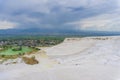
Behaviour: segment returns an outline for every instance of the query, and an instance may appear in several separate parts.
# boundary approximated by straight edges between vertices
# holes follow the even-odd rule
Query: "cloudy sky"
[[[56,30],[88,30],[97,31],[120,31],[120,0],[0,0],[0,29],[27,29],[34,28]]]

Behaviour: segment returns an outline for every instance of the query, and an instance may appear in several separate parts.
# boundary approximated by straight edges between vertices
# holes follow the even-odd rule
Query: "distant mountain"
[[[32,28],[30,29],[14,29],[0,30],[0,36],[9,35],[71,35],[86,36],[107,36],[116,35],[120,35],[120,32],[114,32],[100,31],[81,31],[67,30],[56,30],[42,29]]]

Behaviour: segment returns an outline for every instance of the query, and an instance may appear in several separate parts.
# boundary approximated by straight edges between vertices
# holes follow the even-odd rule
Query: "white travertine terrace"
[[[44,50],[45,50],[47,55],[39,53],[36,53],[36,57],[40,62],[38,65],[30,66],[23,64],[6,65],[0,65],[0,80],[120,80],[120,37],[118,36],[114,36],[110,37],[109,36],[105,37],[93,37],[75,38],[66,38],[63,43],[59,44],[55,46],[43,49]]]

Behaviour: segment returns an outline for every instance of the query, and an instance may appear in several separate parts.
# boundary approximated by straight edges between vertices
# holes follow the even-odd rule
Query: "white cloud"
[[[120,2],[119,0],[81,0],[18,0],[5,0],[7,1],[3,1],[3,3],[0,3],[0,10],[1,8],[0,14],[6,15],[5,16],[0,16],[0,19],[12,21],[18,22],[20,24],[19,27],[22,28],[25,26],[28,28],[32,27],[32,25],[34,29],[34,27],[47,27],[51,26],[54,28],[59,27],[55,25],[61,25],[62,28],[66,28],[64,26],[65,21],[66,22],[74,21],[80,19],[80,21],[73,22],[68,24],[77,26],[75,27],[76,29],[91,30],[107,30],[114,29],[112,30],[118,30],[119,18],[118,11],[116,16],[116,12],[110,13],[107,11],[112,11],[117,8],[119,8]],[[2,25],[4,23],[5,26],[9,26],[5,28],[5,29],[8,28],[12,28],[16,26],[16,24],[15,23],[7,22],[6,23],[2,21]],[[105,12],[108,12],[108,14],[105,14]],[[0,26],[0,27],[4,29],[4,28]],[[84,18],[89,17],[86,19]],[[111,22],[115,21],[114,22],[114,23]],[[73,29],[75,29],[74,28],[70,28]],[[97,16],[95,17],[96,14]],[[93,17],[90,16],[95,16]],[[100,15],[101,14],[103,15]],[[34,25],[35,23],[35,26]],[[23,26],[20,26],[21,25]],[[115,29],[114,28],[115,26]]]
[[[108,0],[110,1],[106,0],[59,0],[58,2],[62,5],[68,7],[81,7],[79,6],[83,7],[88,8],[97,6],[107,4],[105,3],[110,3],[112,1],[112,2],[116,2],[116,0],[113,1],[113,0]]]
[[[40,24],[40,19],[32,17],[33,16],[29,16],[25,14],[21,15],[16,17],[20,19],[24,19],[23,20],[24,23],[28,22],[29,23],[38,23],[39,22]],[[24,21],[25,21],[26,22],[24,22]]]
[[[38,12],[49,13],[49,6],[48,8],[49,5],[48,4],[49,0],[18,0],[20,1],[16,0],[8,0],[4,2],[3,5],[4,10],[2,11],[8,12],[12,12],[18,10],[31,10],[31,12],[34,11]]]
[[[0,29],[9,29],[13,28],[18,24],[14,23],[7,21],[0,21]]]
[[[105,31],[120,31],[120,17],[119,13],[120,13],[119,11],[114,11],[114,12],[106,14],[103,14],[96,16],[88,18],[82,20],[69,23],[67,24],[75,26],[76,29],[83,30],[90,30]]]
[[[8,11],[10,10],[10,11],[14,10],[25,9],[33,11],[41,12],[46,13],[50,13],[50,9],[53,7],[58,6],[66,8],[67,7],[78,7],[91,8],[95,8],[99,7],[98,8],[102,7],[106,5],[109,7],[109,5],[111,6],[116,5],[118,5],[115,3],[119,0],[108,0],[110,1],[106,0],[18,0],[20,1],[16,0],[6,0],[8,1],[4,2],[4,4],[3,8],[5,8],[4,11]],[[112,5],[111,4],[112,2]],[[8,9],[9,7],[9,10]]]

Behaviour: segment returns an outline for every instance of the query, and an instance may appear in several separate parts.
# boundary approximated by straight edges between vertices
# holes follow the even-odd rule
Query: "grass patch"
[[[29,47],[25,47],[25,46],[21,48],[23,49],[19,50],[15,50],[17,51],[13,50],[14,47],[5,49],[1,51],[0,52],[0,56],[1,54],[4,58],[4,55],[19,55],[17,54],[21,55],[26,53],[30,53],[30,52],[34,51],[34,49]]]

